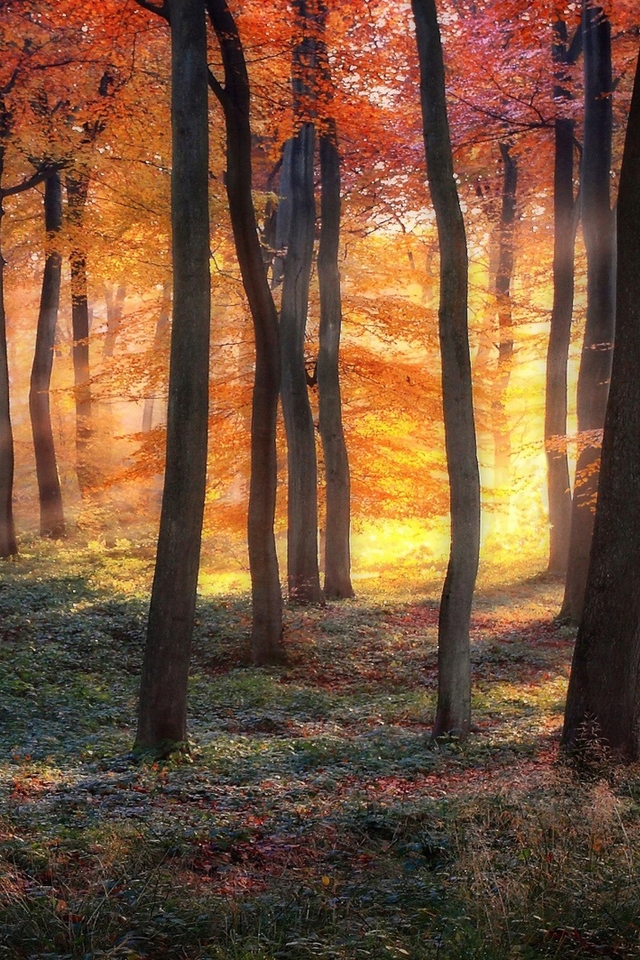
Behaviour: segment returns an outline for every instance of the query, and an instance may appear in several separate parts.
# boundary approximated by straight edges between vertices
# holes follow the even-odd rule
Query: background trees
[[[280,573],[290,539],[291,598],[320,600],[319,559],[328,594],[350,595],[350,524],[357,577],[400,577],[409,565],[428,572],[443,559],[449,523],[438,333],[439,276],[435,212],[425,199],[418,67],[408,9],[378,0],[361,9],[346,2],[295,4],[296,17],[283,17],[279,1],[209,2],[208,80],[226,120],[216,124],[218,105],[210,104],[209,206],[213,216],[209,247],[219,319],[212,334],[208,416],[218,442],[209,446],[204,561],[212,576],[254,589],[253,658],[262,663],[283,656]],[[100,535],[127,512],[135,527],[159,519],[159,479],[165,466],[167,337],[155,333],[168,325],[169,241],[168,184],[172,158],[168,140],[166,23],[146,10],[169,14],[169,3],[110,0],[89,13],[69,0],[56,9],[29,0],[5,36],[8,134],[5,138],[3,246],[7,280],[6,422],[15,429],[19,523],[28,530],[37,489],[26,411],[40,284],[46,257],[40,222],[45,180],[58,164],[72,206],[60,229],[61,293],[49,403],[69,526]],[[629,64],[634,47],[632,8],[590,10],[594,35],[612,23],[611,76],[593,99],[613,137],[592,136],[583,97],[597,70],[579,65],[578,10],[503,1],[499,4],[458,2],[440,7],[456,178],[469,249],[468,314],[479,460],[485,496],[485,558],[533,549],[537,563],[545,548],[548,521],[559,531],[554,504],[567,502],[575,458],[575,377],[586,299],[585,245],[578,230],[576,266],[571,263],[578,184],[571,167],[584,138],[586,204],[589,171],[598,167],[610,223],[629,94]],[[278,339],[289,325],[296,335],[281,346],[298,399],[286,401],[289,422],[304,411],[305,453],[299,456],[277,419]],[[70,408],[87,399],[90,387],[94,442],[75,451]],[[304,175],[290,231],[274,230],[274,212],[284,222],[292,153]],[[543,425],[549,316],[555,336],[561,326],[558,371],[550,359],[547,412],[556,418]],[[300,464],[310,464],[304,537],[295,492]],[[92,370],[74,378],[72,359],[91,349]],[[545,444],[551,472],[560,467],[547,513]],[[16,549],[8,496],[6,553]],[[83,300],[83,327],[74,329],[72,304]],[[100,505],[79,499],[80,487],[100,492]],[[80,263],[86,261],[86,297],[76,290]],[[586,369],[602,340],[589,332]],[[279,266],[285,269],[285,288],[268,286]],[[304,545],[304,564],[296,574],[294,542]],[[549,566],[561,571],[565,536]],[[597,428],[580,422],[580,433],[598,441]],[[292,495],[283,497],[288,456]],[[595,388],[606,393],[606,376],[600,371]],[[338,513],[340,548],[331,545]],[[349,498],[344,454],[349,443]],[[19,8],[8,5],[3,27]],[[587,248],[595,234],[586,218]],[[556,259],[556,304],[551,284]]]

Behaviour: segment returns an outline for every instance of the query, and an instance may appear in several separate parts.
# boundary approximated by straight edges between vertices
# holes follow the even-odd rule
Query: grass
[[[559,603],[559,586],[542,578],[524,581],[513,568],[505,585],[493,571],[479,592],[473,619],[474,733],[466,743],[430,744],[436,689],[437,584],[390,596],[371,583],[356,601],[286,612],[289,663],[272,671],[247,666],[249,611],[247,597],[202,595],[199,606],[190,693],[191,757],[178,763],[135,764],[130,755],[152,559],[148,546],[113,540],[113,544],[26,545],[20,558],[2,567],[0,606],[0,959],[97,960],[104,958],[275,960],[361,960],[514,960],[518,958],[640,957],[640,770],[634,766],[612,771],[604,760],[585,781],[557,763],[557,746],[573,638],[571,631],[552,622]]]

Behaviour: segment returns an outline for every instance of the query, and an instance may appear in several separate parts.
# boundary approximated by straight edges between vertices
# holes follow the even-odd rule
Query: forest
[[[56,0],[0,1],[0,960],[361,960],[500,960],[640,956],[640,537],[640,167],[640,11],[630,0]]]

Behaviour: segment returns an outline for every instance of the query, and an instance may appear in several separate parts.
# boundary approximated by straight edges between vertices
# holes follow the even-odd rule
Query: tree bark
[[[480,533],[480,486],[477,460],[467,319],[468,263],[465,231],[454,175],[446,102],[443,54],[434,0],[412,0],[420,65],[423,126],[429,186],[436,216],[440,249],[440,291],[439,324],[442,364],[443,410],[451,508],[451,544],[449,562],[440,605],[438,637],[438,702],[433,734],[437,737],[448,734],[466,735],[470,728],[471,677],[469,639],[470,616],[478,564]]]
[[[227,166],[226,181],[231,221],[238,260],[253,322],[256,350],[251,429],[251,472],[248,519],[248,545],[252,590],[252,650],[254,662],[258,664],[276,663],[284,658],[282,639],[282,599],[274,530],[277,481],[276,426],[280,381],[280,345],[277,311],[269,285],[259,238],[252,196],[252,184],[250,106],[250,86],[240,37],[226,0],[207,0],[207,9],[221,49],[225,73],[224,89],[213,83],[224,111],[227,137]]]
[[[55,335],[59,308],[62,258],[58,245],[58,239],[62,225],[62,185],[59,171],[55,171],[45,180],[44,199],[44,211],[47,247],[30,385],[29,404],[39,495],[41,536],[55,539],[65,537],[65,524],[62,499],[50,413],[50,386],[54,355]]]
[[[554,220],[553,301],[550,323],[546,368],[545,419],[544,433],[547,464],[547,481],[549,520],[549,550],[548,573],[554,576],[566,576],[571,522],[571,493],[567,447],[567,371],[574,297],[574,261],[577,221],[573,187],[575,120],[561,115],[562,106],[572,98],[566,87],[566,69],[574,63],[581,45],[575,42],[582,35],[579,27],[573,42],[569,47],[566,24],[561,20],[554,22],[553,60],[557,70],[554,97],[558,112],[554,124],[555,149],[554,160]]]
[[[288,530],[287,539],[289,600],[298,603],[321,603],[323,598],[319,580],[318,546],[317,467],[314,424],[307,389],[304,348],[315,226],[314,165],[315,129],[309,106],[315,97],[316,44],[309,0],[294,0],[302,37],[294,51],[293,70],[294,109],[297,125],[291,148],[291,223],[284,270],[280,319],[282,366],[281,396],[287,440],[288,462]]]
[[[338,264],[341,208],[340,185],[340,159],[334,122],[327,123],[327,128],[320,136],[321,198],[321,230],[317,265],[320,297],[320,326],[317,371],[319,402],[319,426],[324,455],[326,482],[326,519],[324,545],[324,593],[327,598],[343,599],[354,596],[350,573],[350,478],[348,457],[343,428],[339,367],[339,355],[342,315],[340,276]]]
[[[637,68],[621,171],[618,205],[618,264],[615,350],[604,433],[599,492],[583,614],[578,633],[570,677],[562,741],[565,750],[580,753],[588,750],[595,739],[616,759],[633,760],[640,758],[640,537],[636,534],[640,527],[640,376],[640,232],[640,72]]]
[[[492,407],[494,450],[494,486],[503,496],[510,493],[511,437],[506,414],[506,399],[511,375],[513,359],[513,325],[511,295],[511,287],[514,265],[514,236],[516,216],[516,199],[518,180],[517,160],[511,154],[511,144],[502,141],[499,146],[503,167],[503,184],[498,246],[498,264],[496,273],[495,290],[499,337],[497,370]]]
[[[108,358],[113,357],[117,338],[120,331],[125,298],[126,296],[126,285],[120,284],[117,288],[114,296],[112,288],[105,286],[105,300],[107,311],[107,326],[103,349],[103,355]]]
[[[81,495],[88,496],[95,484],[95,479],[90,461],[89,445],[92,431],[92,404],[90,380],[89,337],[89,319],[86,242],[84,236],[84,223],[89,184],[89,175],[85,170],[77,169],[67,174],[66,181],[69,222],[73,229],[72,249],[70,255],[70,273],[71,277],[73,356],[76,419],[76,472]]]
[[[271,286],[274,290],[282,283],[284,276],[284,267],[291,226],[291,160],[293,145],[293,141],[290,137],[283,146],[279,178],[278,199],[275,228],[275,251],[272,266],[272,277]]]
[[[152,351],[156,354],[160,353],[167,342],[167,338],[170,330],[171,302],[171,295],[169,283],[163,284],[163,290],[159,313],[155,328]],[[147,433],[152,429],[154,417],[155,399],[152,395],[145,398],[142,421],[142,432]]]
[[[172,326],[165,478],[158,545],[141,682],[136,749],[162,756],[186,744],[187,686],[195,608],[206,481],[209,370],[210,304],[208,183],[208,75],[204,0],[171,0],[172,88],[171,102],[173,156],[171,217],[173,231],[174,317]]]
[[[13,514],[13,486],[14,464],[13,436],[10,412],[10,394],[6,326],[6,315],[4,297],[4,268],[5,264],[0,246],[0,558],[5,559],[18,553]],[[4,169],[4,144],[0,141],[0,183]],[[0,229],[4,212],[0,195]],[[0,126],[3,120],[0,116]]]
[[[581,176],[582,219],[587,261],[587,312],[577,391],[577,409],[579,449],[573,495],[568,567],[564,598],[560,617],[578,622],[582,612],[598,484],[601,431],[603,427],[609,386],[614,332],[615,302],[615,223],[610,204],[610,181],[612,126],[612,105],[611,28],[603,10],[584,0],[583,15],[583,37],[585,84],[585,107],[584,140]]]

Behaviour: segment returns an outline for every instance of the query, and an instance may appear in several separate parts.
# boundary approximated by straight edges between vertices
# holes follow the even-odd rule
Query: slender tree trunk
[[[439,678],[438,703],[433,734],[437,737],[446,734],[466,735],[470,727],[471,675],[469,641],[470,616],[478,564],[480,533],[480,486],[476,447],[467,318],[468,264],[465,230],[454,175],[446,102],[443,54],[434,0],[412,0],[421,73],[421,99],[428,180],[437,222],[440,250],[440,292],[439,325],[442,362],[443,407],[451,505],[451,546],[448,568],[440,605],[438,658]]]
[[[170,330],[171,298],[171,294],[168,283],[164,283],[163,290],[159,313],[154,334],[153,346],[152,349],[155,356],[162,351]],[[143,409],[142,426],[142,432],[147,433],[152,429],[154,416],[155,398],[149,395],[145,400]]]
[[[92,404],[90,380],[89,339],[89,318],[86,244],[84,234],[85,214],[89,183],[89,176],[85,171],[77,170],[66,175],[69,222],[73,230],[72,250],[70,256],[70,272],[71,276],[73,357],[76,419],[76,472],[81,495],[88,496],[94,485],[95,479],[89,459],[89,446],[92,429]]]
[[[13,436],[10,412],[10,394],[4,289],[4,268],[5,264],[0,243],[0,559],[5,559],[18,553],[13,513],[13,491],[14,459]],[[10,133],[11,117],[3,102],[0,98],[0,186],[4,176],[6,142]],[[4,213],[3,204],[4,197],[0,188],[0,238]]]
[[[319,399],[319,426],[323,447],[326,477],[326,523],[324,543],[325,572],[324,593],[327,598],[348,598],[354,596],[350,573],[350,482],[349,465],[343,427],[339,370],[339,354],[342,314],[340,280],[338,263],[341,207],[340,188],[340,160],[335,125],[332,121],[320,136],[321,196],[321,229],[317,268],[320,294],[320,326],[317,374]]]
[[[14,465],[13,436],[10,412],[10,397],[4,292],[4,261],[0,247],[0,558],[5,559],[18,553],[12,504]],[[4,150],[0,145],[0,178],[3,170]],[[4,212],[0,200],[0,229]]]
[[[566,576],[571,522],[571,494],[566,440],[567,430],[567,373],[574,295],[574,261],[577,220],[573,186],[575,121],[560,114],[562,106],[568,103],[570,95],[566,88],[566,69],[575,61],[576,53],[569,53],[566,23],[558,19],[554,24],[553,60],[556,66],[556,83],[553,95],[559,112],[555,120],[554,193],[554,215],[553,302],[550,324],[546,369],[545,417],[545,442],[550,533],[548,572],[555,576]]]
[[[57,243],[62,224],[62,189],[60,173],[56,170],[45,180],[44,209],[47,248],[30,386],[29,403],[39,493],[40,515],[40,532],[43,537],[60,538],[65,536],[65,525],[61,492],[50,413],[50,386],[54,355],[55,335],[59,308],[62,258]]]
[[[279,180],[278,200],[275,230],[275,252],[272,268],[272,289],[276,288],[282,283],[284,276],[284,267],[291,226],[291,164],[293,141],[290,137],[285,143],[283,149]]]
[[[339,255],[341,219],[341,190],[340,157],[336,122],[333,112],[333,82],[325,37],[328,9],[325,0],[318,2],[318,35],[317,44],[319,79],[319,140],[321,195],[321,227],[317,265],[320,301],[320,320],[317,377],[319,404],[319,427],[324,453],[326,510],[325,533],[321,543],[321,553],[324,563],[324,593],[326,597],[339,599],[352,597],[350,542],[350,477],[348,456],[343,427],[339,364],[342,312]]]
[[[208,75],[204,0],[171,0],[172,65],[172,134],[173,150],[172,201],[174,309],[171,343],[166,467],[159,537],[140,690],[136,749],[162,755],[186,743],[187,686],[195,609],[206,479],[209,375],[210,299],[208,185]]]
[[[227,139],[227,193],[237,255],[253,321],[256,351],[251,430],[251,472],[248,519],[248,545],[252,590],[252,649],[254,662],[258,664],[274,663],[283,659],[282,632],[282,599],[274,530],[277,480],[276,424],[280,382],[280,348],[277,310],[270,290],[257,228],[252,195],[250,104],[249,81],[240,37],[226,0],[207,0],[207,8],[221,48],[225,72],[224,90],[213,84],[225,112]]]
[[[282,363],[281,395],[288,449],[288,591],[290,600],[299,603],[322,603],[319,575],[318,545],[317,467],[314,424],[307,389],[304,349],[315,226],[314,165],[315,129],[309,110],[309,102],[315,99],[316,43],[312,21],[313,14],[309,0],[294,0],[303,39],[294,50],[293,73],[294,105],[298,126],[291,146],[291,222],[284,272],[280,320]]]
[[[506,399],[511,375],[513,359],[513,325],[511,295],[511,286],[514,264],[514,237],[516,214],[516,198],[518,179],[517,161],[511,154],[511,144],[502,141],[499,145],[503,166],[503,180],[501,214],[499,228],[498,255],[495,289],[499,336],[497,373],[492,404],[492,412],[494,447],[494,485],[503,495],[510,492],[511,448],[511,437],[506,412]]]
[[[615,351],[604,433],[598,500],[585,599],[571,670],[562,741],[564,748],[577,753],[588,751],[592,741],[600,741],[615,759],[636,760],[640,758],[640,536],[640,428],[640,242],[640,73],[637,69],[624,151],[618,199],[618,265]]]
[[[573,497],[568,567],[564,598],[560,616],[578,622],[582,612],[598,485],[601,430],[603,426],[609,386],[614,332],[615,297],[615,223],[610,204],[610,186],[612,115],[611,28],[603,10],[585,0],[583,10],[583,31],[585,86],[585,108],[584,141],[581,177],[582,219],[587,259],[587,312],[577,391],[577,408],[579,448]]]
[[[124,304],[126,293],[126,285],[120,284],[117,288],[114,296],[112,288],[105,285],[105,299],[107,311],[107,326],[105,339],[103,349],[103,355],[108,358],[113,357],[116,341],[121,327]]]

